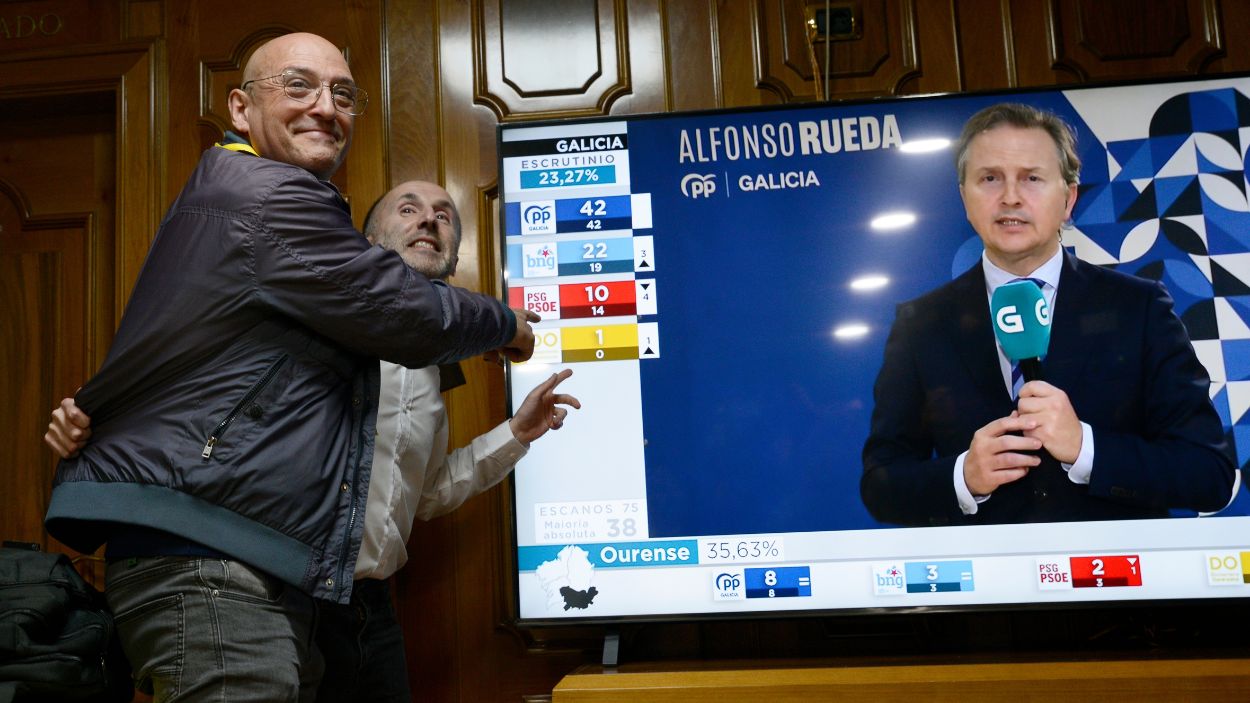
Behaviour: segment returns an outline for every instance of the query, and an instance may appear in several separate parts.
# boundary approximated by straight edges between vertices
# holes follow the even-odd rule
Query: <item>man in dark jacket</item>
[[[415,368],[499,349],[516,360],[529,357],[534,342],[527,322],[494,299],[429,280],[406,266],[398,254],[371,246],[353,227],[347,205],[327,179],[341,164],[364,99],[338,49],[318,36],[292,33],[263,45],[246,63],[243,85],[228,97],[234,134],[206,153],[162,222],[104,365],[75,397],[94,422],[93,441],[76,457],[59,465],[46,523],[52,536],[87,553],[107,541],[106,593],[138,680],[154,685],[157,700],[292,700],[310,698],[321,671],[311,640],[316,599],[348,602],[360,539],[374,438],[379,358]]]

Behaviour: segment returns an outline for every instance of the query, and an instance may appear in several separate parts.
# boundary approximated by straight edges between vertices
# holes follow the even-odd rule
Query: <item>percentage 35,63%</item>
[[[707,563],[735,562],[739,563],[784,561],[783,540],[779,537],[773,536],[768,538],[727,540],[705,539],[699,541],[700,562]]]

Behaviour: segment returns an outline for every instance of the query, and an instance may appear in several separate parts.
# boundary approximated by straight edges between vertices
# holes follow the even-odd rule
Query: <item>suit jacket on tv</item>
[[[1018,481],[999,487],[974,515],[962,514],[953,485],[954,463],[979,428],[1015,409],[999,366],[981,262],[955,280],[898,308],[874,390],[875,403],[869,436],[863,451],[862,500],[877,520],[908,525],[949,525],[1165,517],[1171,507],[1213,512],[1227,505],[1234,481],[1234,464],[1228,456],[1222,424],[1208,397],[1209,379],[1162,284],[1085,263],[1066,252],[1053,311],[1050,347],[1043,363],[1044,379],[1067,393],[1078,417],[1092,427],[1095,453],[1089,485],[1074,484],[1057,461],[1043,452],[1043,463]]]

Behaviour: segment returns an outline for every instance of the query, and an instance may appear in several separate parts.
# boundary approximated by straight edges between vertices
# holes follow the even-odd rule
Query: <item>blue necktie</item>
[[[1011,396],[1013,400],[1018,399],[1020,391],[1024,383],[1023,375],[1018,362],[1013,362],[1011,369],[1011,379],[1012,385]],[[1020,281],[1031,281],[1040,289],[1044,291],[1045,282],[1039,279],[1026,277],[1013,279],[1010,283]]]

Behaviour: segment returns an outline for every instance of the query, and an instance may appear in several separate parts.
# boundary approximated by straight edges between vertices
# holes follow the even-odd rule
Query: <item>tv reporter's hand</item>
[[[1069,399],[1064,391],[1044,381],[1036,380],[1024,384],[1021,388],[1017,407],[1019,416],[1034,423],[1034,427],[1023,432],[1026,437],[1038,439],[1049,454],[1062,463],[1071,464],[1075,462],[1081,450],[1083,434],[1081,424]]]
[[[502,364],[505,359],[515,362],[525,361],[532,357],[535,340],[531,323],[541,322],[541,317],[537,314],[524,308],[511,308],[516,318],[516,332],[512,340],[499,349],[485,353],[485,359],[490,362]]]
[[[1000,486],[1023,478],[1031,469],[1040,463],[1040,457],[1022,453],[1041,448],[1042,440],[1013,433],[1027,432],[1035,427],[1035,420],[1022,418],[1018,413],[1013,411],[1012,415],[992,421],[975,432],[964,460],[963,473],[965,482],[970,492],[975,496],[989,495]]]
[[[557,430],[561,428],[569,411],[560,404],[580,409],[580,402],[574,396],[556,392],[556,387],[573,374],[572,369],[564,369],[548,378],[530,391],[515,414],[508,422],[515,438],[527,446],[534,440],[542,436],[549,430]]]
[[[44,436],[45,443],[62,458],[71,458],[77,455],[91,435],[90,418],[76,406],[73,397],[63,399],[58,407],[53,410],[47,432]]]

